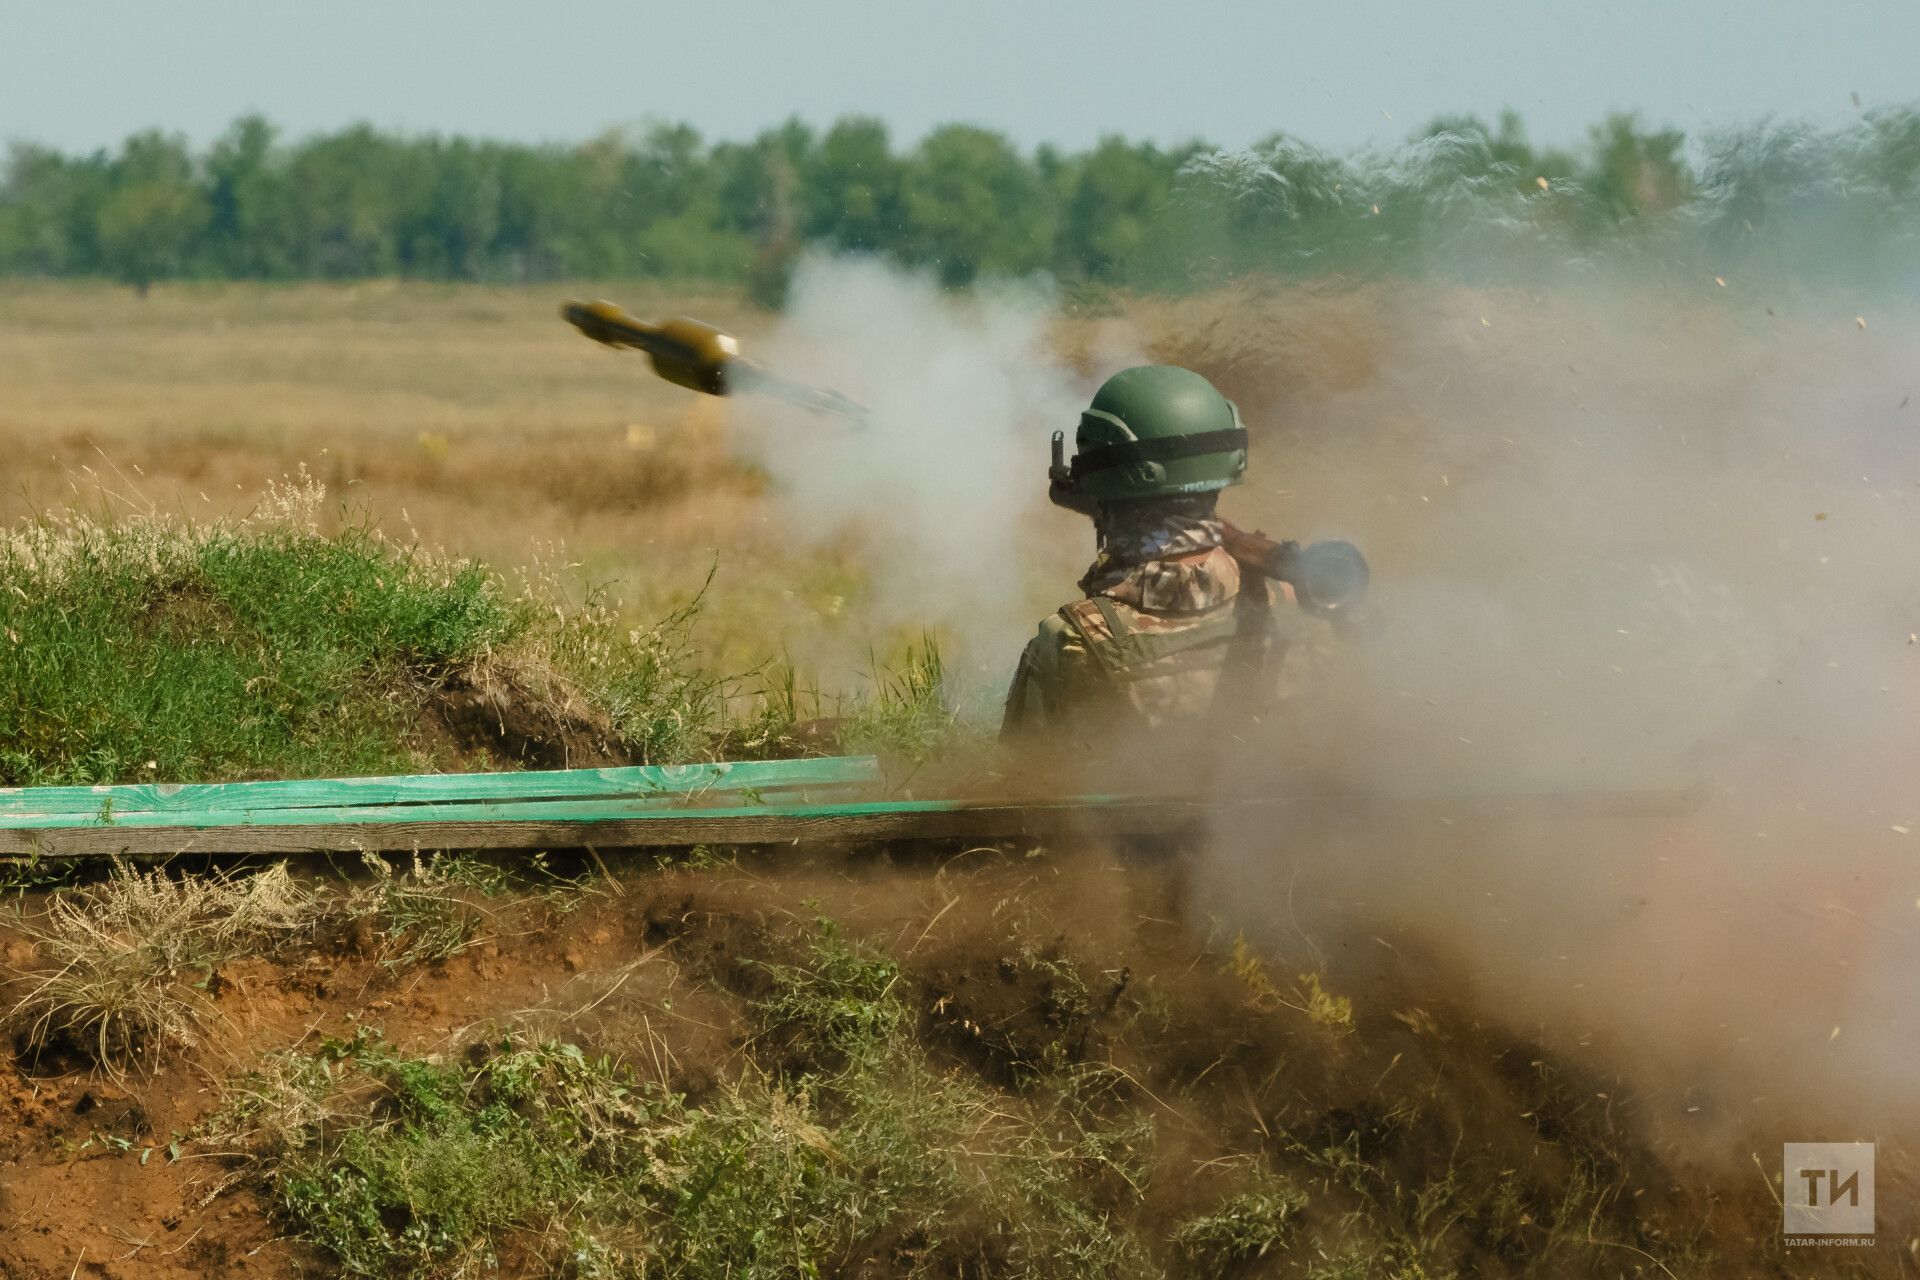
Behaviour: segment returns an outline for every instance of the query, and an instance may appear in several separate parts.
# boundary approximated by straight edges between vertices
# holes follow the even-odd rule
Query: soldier
[[[1141,366],[1119,372],[1103,383],[1079,423],[1071,466],[1063,465],[1061,434],[1055,433],[1051,499],[1094,520],[1098,554],[1079,584],[1083,596],[1044,620],[1020,660],[1006,703],[1002,740],[1043,740],[1059,746],[1063,736],[1092,747],[1146,730],[1163,747],[1169,734],[1207,733],[1260,713],[1269,696],[1268,665],[1276,661],[1271,588],[1265,577],[1243,568],[1223,546],[1229,529],[1214,513],[1219,490],[1243,481],[1249,444],[1236,407],[1199,374],[1173,366]]]

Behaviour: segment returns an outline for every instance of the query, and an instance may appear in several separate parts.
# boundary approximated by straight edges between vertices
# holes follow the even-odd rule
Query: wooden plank
[[[9,814],[4,830],[169,829],[180,831],[298,826],[513,822],[533,821],[559,823],[670,817],[698,811],[725,815],[748,807],[758,814],[805,815],[819,803],[793,800],[761,804],[740,796],[714,795],[706,806],[688,806],[684,797],[668,797],[677,803],[663,805],[659,797],[602,797],[584,800],[483,801],[449,804],[355,805],[320,808],[212,810],[188,814],[140,812],[116,814],[107,822],[92,814]]]
[[[881,774],[877,757],[858,756],[807,759],[474,774],[454,774],[202,784],[145,784],[0,789],[0,826],[20,825],[11,819],[25,815],[123,816],[138,813],[187,814],[208,812],[506,800],[539,800],[654,795],[677,799],[713,792],[763,792],[879,782]]]
[[[919,801],[648,810],[637,807],[625,816],[581,817],[589,806],[519,806],[520,817],[500,820],[419,820],[417,809],[365,820],[257,825],[120,824],[0,831],[0,855],[41,857],[168,856],[183,853],[292,853],[434,849],[552,849],[865,842],[965,839],[988,840],[1090,835],[1200,833],[1212,824],[1255,822],[1281,846],[1289,823],[1333,819],[1394,821],[1600,820],[1667,816],[1687,812],[1701,800],[1693,791],[1465,797],[1333,795],[1213,802],[1182,798],[1092,796],[1041,802]]]
[[[743,845],[905,840],[1028,838],[1069,833],[1169,832],[1191,826],[1203,819],[1205,807],[1186,801],[1096,799],[1029,804],[964,803],[943,801],[651,811],[622,818],[331,822],[310,824],[184,827],[115,825],[0,831],[0,855],[59,858],[117,855],[147,857],[194,853],[287,853],[437,849],[512,849],[682,847],[700,844]]]

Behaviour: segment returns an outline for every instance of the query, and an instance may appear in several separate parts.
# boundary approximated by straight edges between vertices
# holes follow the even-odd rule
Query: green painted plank
[[[892,800],[820,803],[738,803],[725,806],[663,807],[649,798],[597,799],[319,807],[292,809],[214,810],[190,814],[129,812],[104,821],[94,814],[8,815],[0,830],[17,831],[76,829],[121,830],[167,829],[181,831],[302,826],[512,822],[566,823],[570,822],[659,821],[750,816],[759,820],[944,812],[980,802],[961,800]],[[1391,798],[1360,795],[1228,800],[1215,801],[1215,808],[1328,805],[1352,810],[1458,806],[1464,810],[1504,809],[1511,812],[1618,807],[1624,799],[1641,800],[1670,793],[1628,793],[1624,796],[1601,793]],[[1094,795],[1033,802],[1035,806],[1062,805],[1080,808],[1127,804],[1156,798]]]
[[[707,792],[732,793],[875,783],[881,776],[878,760],[870,756],[478,774],[456,774],[178,785],[147,784],[0,789],[0,828],[18,824],[15,817],[42,815],[81,815],[97,819],[105,810],[116,818],[135,813],[185,814],[245,810],[321,808],[363,805],[451,803],[635,796],[696,797]]]
[[[1225,808],[1243,810],[1240,818],[1280,832],[1296,821],[1385,820],[1401,830],[1409,820],[1643,822],[1647,816],[1684,813],[1701,802],[1698,792],[1669,791],[1457,797],[1324,795],[1221,802],[1176,798],[1087,796],[1047,801],[911,801],[646,810],[638,807],[626,817],[582,817],[580,811],[606,806],[557,803],[494,806],[511,815],[508,819],[470,820],[471,806],[444,806],[454,817],[431,821],[414,820],[421,808],[375,808],[372,821],[320,821],[302,824],[192,826],[180,824],[0,830],[0,855],[52,858],[100,857],[167,858],[180,854],[290,854],[433,849],[527,849],[683,847],[699,844],[754,846],[818,843],[1079,838],[1114,834],[1203,835]]]
[[[814,814],[841,815],[886,812],[931,812],[955,807],[956,801],[853,802],[834,804],[784,803],[743,803],[720,807],[663,807],[651,799],[598,798],[585,800],[551,800],[295,808],[210,810],[188,814],[144,812],[116,813],[108,822],[89,814],[8,814],[0,830],[102,829],[170,829],[184,832],[237,827],[279,827],[342,824],[364,825],[449,822],[586,822],[684,817],[736,817],[746,811],[763,818],[784,818]]]

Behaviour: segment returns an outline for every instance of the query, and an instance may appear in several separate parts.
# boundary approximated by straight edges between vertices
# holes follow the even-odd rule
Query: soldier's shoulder
[[[1065,606],[1042,619],[1037,626],[1036,633],[1027,645],[1026,656],[1028,663],[1039,670],[1056,671],[1083,659],[1086,653],[1086,638],[1075,617],[1076,606],[1086,603],[1082,601]]]
[[[1071,620],[1069,612],[1074,606],[1069,604],[1040,620],[1036,634],[1030,644],[1036,648],[1055,651],[1078,645],[1081,641],[1075,625]]]

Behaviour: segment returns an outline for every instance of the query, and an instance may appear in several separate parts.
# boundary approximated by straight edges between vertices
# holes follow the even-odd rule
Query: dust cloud
[[[1377,377],[1294,406],[1280,449],[1295,498],[1252,491],[1247,505],[1309,534],[1335,513],[1375,560],[1376,588],[1365,625],[1340,636],[1304,635],[1290,658],[1292,695],[1265,737],[1236,755],[1230,787],[1268,796],[1361,796],[1366,805],[1299,805],[1225,825],[1196,891],[1196,911],[1401,1000],[1449,1000],[1614,1069],[1643,1092],[1639,1120],[1696,1154],[1737,1158],[1813,1132],[1904,1142],[1920,1134],[1920,1025],[1909,996],[1920,955],[1920,557],[1920,423],[1909,399],[1920,377],[1914,309],[1882,298],[1865,328],[1850,314],[1735,292],[1712,280],[1545,290],[1400,289],[1375,306]]]
[[[1289,618],[1284,705],[1261,731],[1221,755],[1222,791],[1290,802],[1228,818],[1193,870],[1192,913],[1391,1001],[1449,1001],[1620,1073],[1641,1124],[1698,1158],[1773,1158],[1777,1141],[1880,1138],[1889,1170],[1920,1131],[1920,1018],[1908,995],[1920,970],[1920,385],[1920,312],[1898,290],[1691,268],[1666,272],[1578,265],[1492,286],[1433,278],[1293,284],[1253,280],[1185,299],[1125,298],[1098,318],[1071,311],[1043,285],[1001,285],[962,301],[922,277],[870,262],[812,260],[796,277],[792,311],[763,355],[774,366],[842,389],[874,410],[858,430],[763,406],[743,420],[745,444],[769,471],[793,537],[862,539],[875,573],[864,608],[876,629],[938,625],[972,690],[996,694],[1035,621],[1067,597],[1092,545],[1085,524],[1044,504],[1046,436],[1071,424],[1105,373],[1149,358],[1196,367],[1238,401],[1256,440],[1249,484],[1223,496],[1224,514],[1282,537],[1350,537],[1374,563],[1375,597],[1355,627]]]

